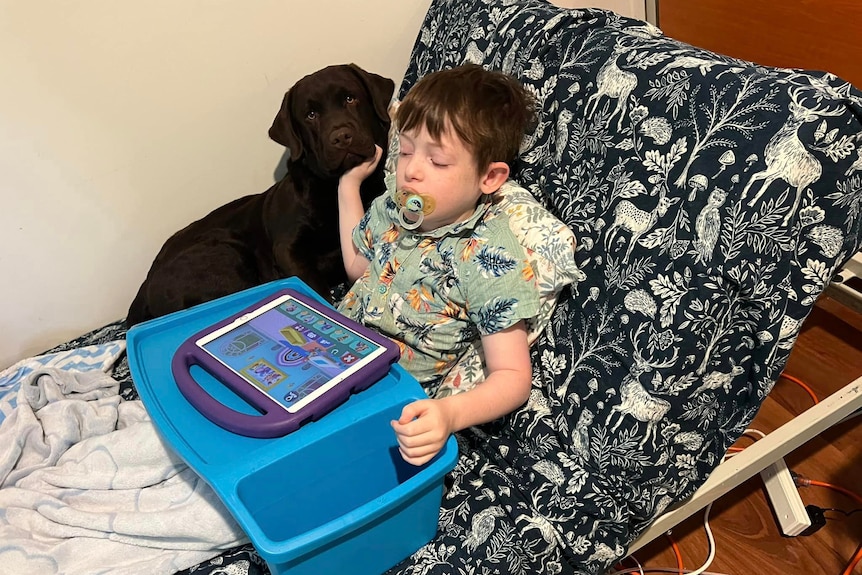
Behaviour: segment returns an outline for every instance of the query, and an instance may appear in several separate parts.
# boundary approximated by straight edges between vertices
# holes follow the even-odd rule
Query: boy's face
[[[423,231],[429,231],[449,224],[468,219],[474,212],[480,196],[496,191],[508,175],[508,167],[504,177],[498,182],[498,178],[489,177],[489,170],[500,169],[495,162],[485,170],[478,170],[472,153],[451,130],[444,131],[439,141],[431,138],[423,126],[420,130],[401,131],[400,136],[400,150],[396,170],[397,189],[432,197],[435,203],[434,211],[426,215],[419,229]]]

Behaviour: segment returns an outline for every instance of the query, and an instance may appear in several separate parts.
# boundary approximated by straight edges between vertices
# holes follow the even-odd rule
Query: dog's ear
[[[268,132],[271,139],[289,149],[291,161],[297,161],[301,156],[303,152],[302,143],[294,128],[291,110],[293,89],[290,89],[285,95],[281,106]]]
[[[394,91],[394,83],[391,79],[372,73],[367,72],[355,64],[351,63],[349,67],[361,80],[372,97],[374,109],[376,114],[380,120],[388,125],[390,124],[390,117],[388,112],[388,108]]]

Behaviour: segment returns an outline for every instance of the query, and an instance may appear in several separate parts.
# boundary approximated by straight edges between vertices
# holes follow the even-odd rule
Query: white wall
[[[157,251],[170,233],[233,198],[267,189],[284,150],[266,134],[285,92],[298,78],[328,64],[351,62],[400,82],[429,0],[254,0],[149,0],[143,3],[108,0],[0,0],[0,330],[0,368],[123,316]],[[385,34],[373,22],[383,19]]]
[[[120,1],[116,0],[0,0],[0,335],[0,368],[124,316],[160,245],[173,232],[231,199],[269,188],[284,149],[267,138],[267,131],[285,92],[298,78],[328,64],[351,62],[400,82],[416,35],[430,0],[179,0]],[[594,4],[637,16],[637,2],[606,0],[590,3],[560,0],[559,5],[578,6]]]

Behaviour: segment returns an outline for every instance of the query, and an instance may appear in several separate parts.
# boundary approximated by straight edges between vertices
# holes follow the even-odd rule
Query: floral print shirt
[[[534,273],[520,244],[510,228],[506,214],[495,207],[494,194],[485,196],[469,219],[426,232],[405,230],[398,222],[398,207],[394,198],[394,174],[387,179],[387,192],[376,199],[353,233],[353,239],[360,252],[370,263],[364,274],[357,280],[339,305],[339,311],[393,339],[401,349],[401,364],[423,384],[437,381],[445,375],[472,342],[481,336],[496,333],[536,314],[540,304]]]

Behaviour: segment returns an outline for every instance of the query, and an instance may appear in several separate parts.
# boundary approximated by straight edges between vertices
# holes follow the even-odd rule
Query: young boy
[[[487,71],[474,64],[426,75],[409,92],[395,113],[394,124],[399,131],[400,148],[395,175],[387,178],[387,190],[364,215],[359,194],[360,184],[373,170],[382,154],[342,175],[339,186],[339,226],[345,268],[353,286],[338,308],[341,312],[397,341],[402,350],[401,364],[426,387],[443,378],[473,340],[479,337],[486,356],[487,380],[470,391],[438,399],[420,400],[405,406],[398,420],[392,422],[404,460],[417,466],[427,462],[442,448],[451,433],[499,418],[525,403],[531,387],[531,368],[524,320],[535,315],[539,306],[537,288],[523,249],[510,229],[506,215],[494,208],[492,196],[507,180],[524,132],[534,118],[533,99],[517,81],[502,73]]]

